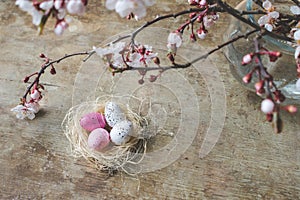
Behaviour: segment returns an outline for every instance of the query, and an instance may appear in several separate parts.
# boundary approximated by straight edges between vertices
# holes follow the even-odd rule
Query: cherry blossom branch
[[[160,16],[153,20],[145,23],[145,24],[140,27],[133,32],[131,34],[131,40],[134,44],[134,40],[138,33],[140,32],[147,27],[160,21],[170,18],[177,18],[179,16],[191,13],[200,12],[204,11],[206,8],[194,8],[190,9],[173,14],[163,15],[165,16]],[[221,9],[218,7],[213,6],[213,7],[208,8],[208,11],[217,12],[223,12],[223,9]]]
[[[248,25],[258,30],[260,30],[262,29],[258,24],[254,23],[248,19],[245,18],[241,16],[240,12],[221,0],[217,0],[218,5],[222,8],[229,14]],[[276,34],[272,32],[266,31],[268,32],[264,33],[274,38],[283,40],[291,42],[292,41],[294,41],[291,38],[281,35]]]
[[[39,85],[39,81],[42,74],[44,74],[45,70],[49,67],[53,67],[52,69],[54,69],[53,65],[54,64],[56,63],[57,64],[66,59],[72,57],[82,55],[88,55],[88,57],[89,57],[91,53],[86,51],[87,52],[82,52],[70,54],[65,55],[65,56],[58,59],[52,61],[43,54],[40,55],[40,57],[45,59],[45,63],[44,63],[39,71],[29,76],[25,77],[24,82],[28,82],[30,77],[34,75],[36,75],[35,79],[31,83],[27,88],[22,98],[22,102],[23,104],[25,103],[24,100],[26,100],[27,96],[30,92],[32,88],[36,85]],[[50,73],[54,74],[57,72],[53,71]]]
[[[187,68],[191,66],[193,64],[201,60],[205,59],[210,55],[223,48],[224,47],[237,41],[240,39],[246,39],[251,35],[259,31],[255,29],[244,34],[240,35],[237,36],[228,41],[224,42],[224,43],[219,45],[215,48],[206,53],[207,54],[202,55],[195,59],[190,62],[184,64],[180,64],[174,63],[173,65],[169,66],[149,67],[133,67],[129,66],[122,68],[115,68],[114,74],[115,73],[121,73],[125,71],[137,71],[141,70],[146,71],[153,71],[157,70],[159,71],[161,70],[166,71],[172,69]]]

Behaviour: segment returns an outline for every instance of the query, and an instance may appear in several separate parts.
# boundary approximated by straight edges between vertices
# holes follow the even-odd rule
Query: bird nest
[[[148,120],[133,111],[126,105],[122,104],[118,104],[128,120],[132,122],[133,130],[129,141],[122,145],[114,145],[111,141],[105,151],[98,151],[94,150],[88,146],[88,140],[89,132],[82,128],[80,124],[80,119],[86,114],[92,112],[100,112],[104,107],[106,103],[110,99],[102,99],[104,98],[93,101],[84,102],[71,108],[66,115],[62,125],[65,135],[70,142],[72,155],[77,158],[82,157],[91,162],[100,170],[106,170],[110,172],[119,171],[123,171],[129,174],[137,174],[138,172],[129,171],[127,166],[138,165],[142,161],[145,154],[146,153],[147,143],[146,129],[148,125]]]

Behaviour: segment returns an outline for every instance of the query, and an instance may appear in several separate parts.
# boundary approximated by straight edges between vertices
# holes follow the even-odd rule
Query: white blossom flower
[[[28,103],[25,103],[25,107],[28,109],[29,109],[35,113],[38,113],[40,109],[40,106],[38,102],[32,102]]]
[[[290,9],[291,12],[296,15],[300,15],[300,7],[295,5],[296,6],[291,6]]]
[[[94,51],[100,56],[102,57],[109,54],[118,54],[124,50],[126,46],[126,43],[124,42],[118,42],[116,43],[111,44],[107,47],[103,47],[105,48],[99,47],[100,48],[93,47]]]
[[[56,25],[54,31],[56,35],[62,35],[65,29],[66,30],[68,26],[68,23],[64,20],[63,20],[61,21],[57,24]]]
[[[270,11],[272,8],[272,4],[269,0],[265,0],[262,5],[265,10]]]
[[[24,11],[29,13],[32,17],[32,22],[33,24],[38,26],[41,22],[41,21],[43,14],[43,13],[39,11],[34,7],[32,2],[28,0],[17,0],[15,4],[19,6],[20,9]]]
[[[208,15],[205,15],[203,18],[203,24],[206,29],[208,29],[214,25],[219,18],[219,15],[217,14],[212,14]]]
[[[49,1],[45,1],[40,4],[39,7],[44,10],[48,10],[52,8],[54,4],[53,0],[47,0]]]
[[[22,105],[19,105],[10,110],[15,113],[16,113],[16,117],[19,119],[23,119],[27,118],[31,120],[35,118],[35,113],[33,109]]]
[[[68,12],[71,14],[83,14],[85,11],[85,7],[84,3],[80,0],[69,0],[66,7]]]
[[[152,48],[152,46],[146,45],[144,45],[143,48],[145,48],[144,53],[135,52],[130,55],[129,60],[127,63],[129,66],[134,67],[143,67],[146,63],[146,65],[151,62],[153,58],[157,57],[158,54],[157,53],[153,53]]]
[[[273,7],[271,2],[267,0],[263,2],[263,7],[267,12],[267,14],[262,16],[258,19],[258,24],[262,27],[263,27],[270,32],[273,30],[274,26],[274,21],[279,18],[279,12],[275,11],[274,12],[274,7]]]
[[[296,41],[300,40],[300,29],[297,29],[294,33],[294,38]]]
[[[105,6],[106,4],[106,8],[110,10],[115,10],[122,18],[126,17],[132,13],[134,14],[136,19],[139,19],[145,16],[146,16],[146,7],[148,6],[152,6],[155,2],[155,0],[107,0]]]
[[[169,35],[167,41],[168,39],[168,44],[173,45],[175,45],[177,48],[181,46],[182,42],[182,34],[178,32],[171,32]]]
[[[264,28],[270,32],[272,32],[273,28],[273,26],[271,24],[267,23],[264,25]]]

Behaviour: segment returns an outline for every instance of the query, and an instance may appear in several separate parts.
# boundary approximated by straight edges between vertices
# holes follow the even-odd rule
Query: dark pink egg
[[[88,141],[88,147],[94,150],[100,151],[104,149],[108,145],[110,141],[109,134],[105,129],[101,128],[98,128],[94,130],[89,134]]]
[[[80,120],[80,124],[82,128],[88,131],[92,131],[97,128],[104,128],[106,125],[106,123],[104,115],[100,113],[94,112],[84,115]]]

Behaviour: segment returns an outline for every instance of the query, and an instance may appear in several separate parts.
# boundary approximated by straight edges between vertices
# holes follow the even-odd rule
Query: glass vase
[[[264,66],[266,67],[268,72],[272,75],[275,83],[286,97],[285,104],[300,104],[300,91],[297,91],[295,84],[297,80],[296,63],[294,57],[295,48],[293,44],[273,38],[269,36],[264,36],[262,40],[262,46],[271,51],[278,51],[282,53],[282,56],[275,62],[270,62],[268,56],[262,56]],[[252,70],[252,66],[247,65],[243,67],[242,62],[243,56],[254,51],[253,35],[245,39],[241,39],[231,44],[226,47],[224,53],[230,64],[230,68],[233,75],[239,82],[249,90],[255,92],[254,84],[256,83],[258,79],[255,74],[251,82],[247,84],[242,81],[243,77]],[[230,20],[230,24],[224,37],[225,42],[229,40],[253,30],[253,28],[231,16]],[[283,1],[272,2],[278,11],[291,14],[289,9],[293,2]],[[235,8],[239,10],[246,10],[248,11],[257,9],[257,5],[251,0],[244,0]],[[247,18],[253,22],[257,23],[257,19],[262,15],[248,15]]]

